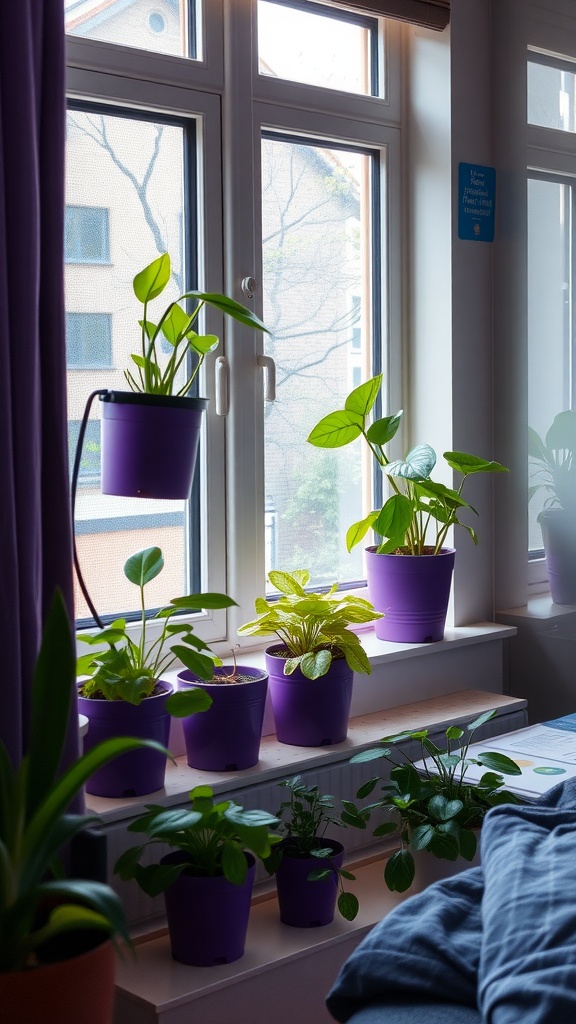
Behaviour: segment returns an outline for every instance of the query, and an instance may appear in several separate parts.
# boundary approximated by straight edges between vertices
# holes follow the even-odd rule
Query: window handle
[[[275,363],[272,357],[263,355],[258,355],[257,360],[258,366],[262,367],[264,374],[264,401],[274,403],[276,396],[276,370]]]
[[[227,359],[223,356],[218,356],[215,361],[215,405],[216,415],[221,416],[226,416],[229,411],[229,365]]]

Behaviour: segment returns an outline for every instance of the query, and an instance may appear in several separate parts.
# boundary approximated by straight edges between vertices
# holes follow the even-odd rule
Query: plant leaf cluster
[[[518,776],[522,773],[517,764],[505,755],[497,752],[483,752],[474,758],[467,756],[474,732],[497,714],[494,710],[483,714],[465,727],[468,734],[463,745],[464,730],[452,725],[445,732],[445,748],[440,748],[431,740],[427,729],[400,733],[381,740],[382,746],[364,751],[351,758],[351,763],[362,763],[383,758],[393,765],[388,777],[374,776],[358,790],[357,799],[370,796],[381,782],[381,797],[360,809],[352,805],[349,810],[352,820],[348,823],[366,829],[366,821],[375,812],[386,811],[386,820],[378,824],[373,832],[374,836],[382,837],[399,833],[401,847],[386,862],[384,877],[388,888],[393,891],[403,892],[412,884],[415,870],[413,851],[425,850],[439,858],[455,861],[459,855],[471,861],[476,853],[477,841],[474,830],[478,830],[487,811],[496,804],[521,802],[515,795],[503,789],[504,775]],[[417,759],[413,759],[403,750],[401,763],[395,758],[389,744],[405,743],[411,740],[418,742],[420,751]],[[473,764],[488,768],[477,784],[467,783],[465,778],[468,767]]]
[[[543,511],[552,508],[559,508],[576,513],[576,410],[572,409],[557,414],[543,441],[534,429],[529,427],[529,457],[531,461],[531,476],[534,481],[529,490],[530,500],[539,490],[544,490],[546,494]]]
[[[328,826],[347,828],[346,808],[340,816],[334,813],[333,797],[328,794],[321,794],[317,785],[306,786],[301,775],[283,780],[278,785],[289,789],[288,799],[282,802],[277,812],[280,821],[279,830],[298,856],[326,859],[332,856],[333,850],[323,842]],[[356,876],[332,863],[329,868],[319,868],[309,874],[308,880],[322,880],[332,874],[336,876],[339,892],[337,905],[340,913],[346,920],[354,920],[359,910],[358,898],[353,894],[344,890],[343,879],[354,881]],[[282,857],[282,848],[276,848],[267,862],[269,872],[275,871]],[[359,813],[355,807],[351,805],[355,816]],[[344,809],[348,802],[342,801]]]
[[[145,834],[146,842],[126,850],[116,863],[114,870],[124,880],[134,879],[148,895],[155,896],[164,891],[185,869],[199,876],[211,877],[222,875],[231,882],[240,886],[244,881],[248,867],[244,851],[249,850],[259,859],[266,860],[280,838],[268,830],[279,822],[276,817],[264,810],[245,810],[231,800],[214,803],[212,788],[208,786],[197,786],[190,793],[190,807],[165,808],[157,805],[146,805],[146,813],[129,825],[129,831]],[[188,855],[185,862],[174,864],[151,864],[144,866],[139,862],[143,852],[153,844],[166,844]]]
[[[143,305],[143,314],[139,324],[141,328],[141,352],[130,355],[135,368],[125,371],[125,377],[132,391],[152,394],[186,396],[195,380],[206,355],[217,348],[220,339],[215,335],[199,335],[194,328],[203,305],[209,305],[249,327],[269,333],[262,321],[249,309],[232,299],[218,293],[188,291],[169,304],[155,324],[149,318],[148,305],[163,292],[171,277],[170,255],[163,253],[134,277],[133,288],[136,297]],[[162,337],[171,349],[166,364],[161,365],[157,348]],[[176,391],[176,381],[181,367],[188,372],[185,383]],[[182,303],[195,303],[191,313],[182,308]],[[186,360],[191,357],[194,364],[189,372]]]
[[[93,647],[108,647],[78,657],[77,674],[90,676],[82,685],[82,695],[88,697],[97,695],[109,700],[124,700],[136,705],[153,692],[157,680],[178,659],[201,679],[211,680],[215,664],[221,664],[205,642],[195,634],[191,622],[172,621],[173,616],[209,609],[228,608],[236,603],[227,595],[216,593],[194,594],[172,600],[169,606],[159,610],[153,617],[162,621],[162,629],[152,644],[147,641],[147,618],[144,593],[145,586],[158,576],[165,564],[160,547],[151,547],[138,552],[130,557],[124,565],[124,574],[129,581],[138,587],[140,593],[141,623],[139,642],[133,641],[125,619],[121,618],[95,633],[78,633],[78,641]],[[189,691],[189,714],[209,708],[213,700],[201,688]]]
[[[370,674],[371,666],[358,638],[348,627],[363,624],[382,617],[369,601],[350,594],[338,592],[336,583],[325,593],[314,593],[304,590],[310,579],[309,571],[302,569],[292,572],[270,571],[268,580],[281,594],[281,598],[269,603],[265,598],[258,598],[254,604],[258,617],[237,629],[239,634],[255,636],[268,636],[276,634],[290,654],[283,671],[288,676],[299,668],[303,675],[312,680],[325,675],[335,655],[344,656],[350,668],[357,672]]]
[[[461,525],[477,544],[475,530],[458,518],[464,509],[477,514],[476,510],[462,498],[462,489],[469,475],[481,472],[507,472],[506,468],[498,463],[460,452],[445,452],[443,457],[451,469],[461,474],[462,479],[456,490],[430,479],[437,460],[436,452],[426,443],[413,447],[403,459],[391,461],[384,448],[395,437],[401,422],[402,412],[368,422],[382,386],[381,373],[353,390],[345,401],[345,407],[324,417],[312,430],[307,440],[318,448],[335,448],[344,446],[363,436],[393,492],[380,509],[371,511],[368,516],[352,525],[347,532],[346,542],[349,552],[371,529],[383,539],[376,549],[380,553],[393,553],[399,551],[414,555],[440,552],[451,526]],[[427,538],[429,530],[435,533],[432,542]]]
[[[25,969],[43,961],[45,953],[59,936],[92,930],[129,939],[120,900],[111,888],[99,882],[65,878],[58,855],[84,827],[100,820],[94,814],[67,813],[71,802],[94,772],[120,754],[145,746],[169,753],[157,742],[126,738],[114,738],[97,745],[58,774],[66,734],[71,696],[75,679],[75,658],[72,634],[62,596],[57,592],[48,616],[32,685],[30,737],[26,752],[17,768],[13,767],[5,747],[0,743],[0,972]]]

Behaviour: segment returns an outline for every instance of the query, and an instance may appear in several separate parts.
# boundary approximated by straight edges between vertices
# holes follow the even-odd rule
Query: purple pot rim
[[[212,689],[220,691],[224,688],[230,688],[234,689],[238,687],[249,686],[256,684],[261,684],[269,679],[269,673],[264,669],[257,668],[253,666],[244,666],[240,665],[236,667],[244,674],[246,673],[255,675],[255,679],[243,680],[237,681],[233,683],[218,683],[205,681],[195,676],[191,670],[184,669],[177,673],[178,683],[191,687],[200,687],[208,690]],[[214,672],[219,672],[217,667]],[[187,675],[193,678],[186,678]]]
[[[178,848],[172,848],[170,852],[161,857],[159,862],[160,864],[171,863],[179,863],[186,862],[192,865],[193,860],[190,854],[183,850]],[[223,871],[214,875],[210,875],[198,874],[188,869],[184,873],[187,877],[191,877],[207,881],[225,879]],[[248,871],[256,865],[256,857],[251,853],[244,850],[243,852],[247,862],[248,867]]]
[[[286,657],[276,653],[278,649],[286,649],[286,645],[281,642],[268,646],[265,650],[265,655],[275,659],[279,662],[285,662],[289,660],[291,656]],[[345,655],[341,648],[335,648],[340,652],[339,656],[333,657],[333,661],[335,661],[339,664],[346,661]],[[329,674],[330,668],[328,672],[318,678],[322,679]],[[315,682],[319,680],[310,680],[310,682]]]
[[[169,694],[173,692],[174,688],[168,681],[160,679],[156,681],[156,685],[164,687],[161,693],[151,695],[143,698],[139,705],[133,705],[129,702],[124,700],[108,700],[104,698],[87,697],[79,693],[77,698],[86,701],[92,704],[109,705],[129,705],[135,708],[141,707],[144,702],[148,702],[163,699]],[[80,681],[77,681],[77,690],[84,684]]]
[[[377,555],[384,558],[420,559],[437,558],[443,556],[451,556],[455,554],[456,550],[455,548],[443,548],[436,554],[419,555],[407,554],[398,554],[394,552],[384,553],[386,552],[378,553],[376,544],[365,548],[366,553]]]
[[[188,409],[203,412],[208,404],[208,399],[194,396],[180,396],[152,394],[143,392],[109,390],[104,394],[99,395],[99,400],[104,403],[120,404]]]
[[[294,860],[311,860],[320,862],[331,859],[330,857],[320,858],[312,856],[311,852],[300,852],[296,850],[294,844],[295,840],[290,836],[286,836],[282,840],[277,849],[282,850],[282,855]],[[318,839],[318,847],[323,848],[330,847],[332,850],[332,855],[337,856],[344,852],[344,848],[343,844],[336,840],[326,839]]]

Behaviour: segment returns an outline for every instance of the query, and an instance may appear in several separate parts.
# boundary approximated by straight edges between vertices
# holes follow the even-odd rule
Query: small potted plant
[[[70,805],[92,773],[118,755],[143,745],[139,739],[115,738],[96,746],[59,773],[76,670],[73,636],[61,594],[57,593],[48,616],[32,687],[30,737],[27,750],[19,766],[13,767],[5,747],[0,743],[0,979],[0,1003],[4,1020],[30,1024],[47,1019],[46,1007],[50,1007],[50,1020],[81,1021],[86,1024],[109,1024],[113,1011],[115,956],[110,938],[116,934],[129,939],[120,901],[111,888],[99,882],[64,876],[58,855],[85,827],[99,820],[94,814],[70,813]]]
[[[349,551],[362,540],[371,528],[382,540],[366,549],[366,565],[369,595],[376,608],[386,614],[375,626],[376,635],[381,639],[402,642],[428,642],[442,639],[449,597],[455,550],[444,546],[451,526],[462,526],[477,544],[475,530],[459,518],[462,511],[476,512],[462,497],[463,486],[470,475],[481,472],[508,472],[501,464],[459,452],[444,452],[444,458],[449,467],[463,477],[455,490],[432,480],[430,476],[436,463],[436,453],[428,444],[421,444],[411,449],[404,459],[391,461],[384,448],[397,433],[401,420],[402,412],[367,423],[381,389],[382,373],[352,391],[345,401],[345,408],[325,416],[313,429],[308,438],[309,443],[321,448],[338,448],[363,436],[393,491],[382,506],[349,528],[346,539]]]
[[[165,252],[135,276],[133,283],[134,294],[142,306],[140,351],[131,355],[132,366],[124,372],[130,391],[107,391],[100,394],[102,405],[102,493],[140,497],[187,499],[190,493],[199,439],[202,415],[208,400],[189,396],[206,355],[216,349],[219,343],[217,335],[198,335],[195,328],[201,309],[207,305],[256,330],[267,332],[267,328],[254,313],[236,301],[218,293],[188,291],[170,303],[154,323],[150,318],[149,304],[163,293],[171,277],[170,256]],[[181,303],[195,303],[192,312],[186,312]],[[169,348],[169,355],[162,355],[161,342]]]
[[[443,750],[430,740],[428,729],[405,732],[381,739],[382,746],[358,753],[351,758],[351,763],[363,763],[384,757],[392,766],[389,776],[372,778],[359,789],[356,798],[361,799],[370,795],[380,782],[382,795],[375,801],[359,809],[350,804],[347,809],[347,823],[366,828],[367,814],[384,811],[394,819],[379,823],[372,834],[378,837],[399,833],[401,847],[386,862],[384,876],[388,889],[402,893],[412,885],[415,873],[415,857],[424,851],[429,855],[452,862],[461,857],[467,862],[473,861],[477,848],[477,836],[484,817],[491,807],[504,802],[521,802],[514,794],[503,789],[504,775],[517,776],[522,774],[518,765],[503,753],[483,751],[477,758],[468,758],[467,754],[474,732],[497,714],[493,710],[484,713],[466,727],[467,736],[463,745],[464,730],[453,725],[445,731],[445,746]],[[402,749],[402,762],[392,756],[391,745],[412,741],[419,743],[419,755],[415,759]],[[477,784],[465,782],[467,768],[473,764],[488,768]]]
[[[244,770],[258,763],[268,684],[268,672],[253,666],[237,664],[233,651],[234,666],[214,665],[211,678],[202,679],[197,673],[188,668],[178,672],[178,690],[169,696],[166,706],[172,716],[182,719],[188,766],[202,770],[219,772]],[[201,715],[196,715],[197,691],[198,687],[210,697],[210,707]]]
[[[381,617],[369,602],[352,594],[337,591],[337,583],[324,593],[307,592],[305,588],[310,578],[309,571],[301,569],[290,573],[273,570],[269,573],[268,580],[281,594],[279,599],[269,602],[262,598],[256,600],[257,618],[239,627],[238,634],[252,636],[269,636],[275,633],[280,642],[268,647],[265,654],[277,737],[280,742],[304,746],[323,746],[341,742],[346,738],[352,693],[354,671],[370,675],[371,667],[358,636],[348,627],[370,622]]]
[[[529,452],[533,483],[530,488],[529,497],[542,490],[546,493],[543,509],[537,517],[541,526],[552,600],[558,604],[576,604],[576,410],[572,409],[557,414],[543,441],[534,429],[529,428]]]
[[[197,637],[191,623],[174,620],[175,615],[208,609],[225,608],[236,603],[226,595],[215,593],[190,595],[172,600],[169,606],[161,609],[153,617],[162,623],[159,634],[152,642],[148,642],[144,589],[157,576],[165,565],[161,548],[152,547],[133,554],[124,564],[124,574],[139,590],[142,610],[139,641],[132,640],[125,618],[118,619],[95,633],[79,633],[78,640],[93,649],[77,659],[78,676],[87,676],[79,685],[79,710],[89,718],[89,728],[83,744],[87,750],[108,736],[129,735],[155,739],[166,747],[171,719],[166,704],[173,687],[161,676],[178,658],[200,678],[212,678],[215,658],[204,641]],[[95,795],[113,797],[148,794],[163,787],[166,759],[158,750],[141,749],[125,756],[97,771],[87,784],[87,791]],[[205,691],[195,687],[189,694],[187,715],[210,708],[211,699]]]
[[[355,876],[342,868],[344,848],[340,842],[326,838],[325,833],[329,826],[346,828],[346,821],[334,814],[333,796],[320,793],[317,785],[305,786],[301,776],[297,775],[278,784],[288,789],[288,799],[282,802],[277,813],[281,823],[282,841],[273,851],[267,866],[276,876],[278,898],[281,922],[296,927],[315,927],[329,924],[334,918],[336,902],[340,913],[347,920],[354,920],[359,908],[357,896],[344,890],[343,879],[355,881]],[[353,814],[358,813],[352,804]]]
[[[244,809],[229,799],[214,803],[212,788],[199,785],[190,792],[191,807],[167,808],[148,804],[146,813],[129,825],[129,831],[145,834],[145,842],[125,851],[116,864],[115,871],[124,880],[134,879],[148,895],[155,896],[164,891],[173,959],[195,966],[208,966],[232,962],[242,956],[244,952],[256,858],[266,860],[278,838],[268,831],[279,820],[266,811]],[[161,857],[159,863],[141,865],[141,855],[153,844],[168,844],[174,851]]]

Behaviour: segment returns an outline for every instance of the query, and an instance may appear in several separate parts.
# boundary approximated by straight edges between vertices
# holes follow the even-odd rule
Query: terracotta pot
[[[112,1024],[115,990],[115,955],[112,942],[106,941],[90,951],[70,959],[24,971],[0,973],[0,1004],[2,1020],[9,1024]]]

